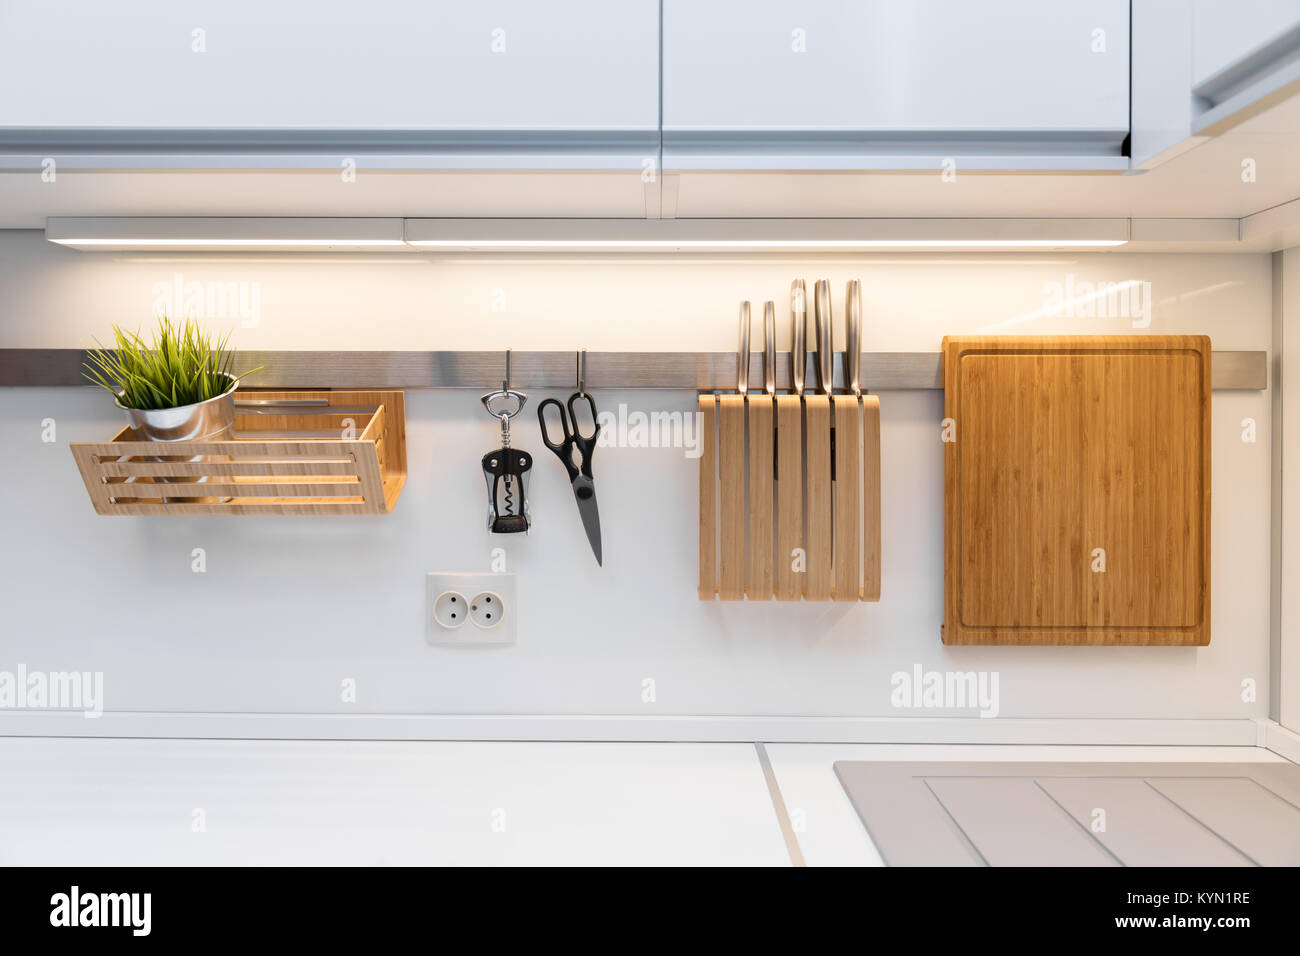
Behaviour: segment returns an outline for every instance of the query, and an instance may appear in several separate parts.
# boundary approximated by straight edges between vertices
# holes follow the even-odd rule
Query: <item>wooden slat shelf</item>
[[[234,439],[226,441],[177,442],[139,442],[128,426],[107,442],[73,442],[70,446],[97,514],[111,515],[262,514],[383,514],[391,512],[404,485],[406,474],[404,395],[399,391],[270,392],[241,389],[236,398],[264,403],[313,401],[325,403],[314,408],[267,405],[237,408]]]

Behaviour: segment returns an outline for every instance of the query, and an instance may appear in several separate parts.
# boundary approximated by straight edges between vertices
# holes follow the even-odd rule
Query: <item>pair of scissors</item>
[[[599,433],[596,406],[592,395],[580,390],[569,397],[566,407],[555,399],[547,399],[538,405],[538,415],[543,443],[558,457],[566,469],[585,532],[598,564],[603,566],[600,521],[591,466],[592,458]],[[558,442],[551,441],[545,411],[552,406],[559,410],[563,440]],[[580,399],[585,399],[590,411],[592,420],[591,433],[587,436],[580,432],[575,404]],[[575,450],[581,456],[580,464],[574,461]]]

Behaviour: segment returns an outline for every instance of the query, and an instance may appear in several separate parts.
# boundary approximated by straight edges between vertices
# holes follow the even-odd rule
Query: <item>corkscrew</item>
[[[528,476],[532,466],[532,455],[526,451],[511,447],[510,428],[512,419],[518,415],[527,401],[526,394],[510,387],[511,352],[507,349],[505,373],[501,388],[481,396],[482,405],[500,424],[501,447],[485,454],[481,462],[489,500],[487,520],[489,531],[495,534],[528,532],[531,524],[527,493]]]

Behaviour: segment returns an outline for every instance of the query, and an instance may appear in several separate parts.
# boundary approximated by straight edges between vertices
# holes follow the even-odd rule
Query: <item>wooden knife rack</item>
[[[703,394],[699,395],[703,448],[700,460],[699,596],[701,600],[750,601],[879,601],[881,590],[881,492],[879,399],[872,394]]]

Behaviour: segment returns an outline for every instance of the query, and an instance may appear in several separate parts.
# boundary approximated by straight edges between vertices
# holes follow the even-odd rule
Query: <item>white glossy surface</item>
[[[134,0],[130,5],[74,0],[53,4],[32,0],[9,0],[0,6],[0,89],[33,91],[0,99],[0,126],[108,128],[459,129],[477,130],[656,129],[658,120],[658,9],[655,0],[625,0],[615,5],[596,0],[500,0],[489,5],[443,0],[369,0],[365,4],[244,0]],[[197,52],[194,31],[201,29],[204,52]]]
[[[350,520],[304,517],[290,521],[106,518],[94,514],[65,442],[103,439],[119,427],[113,407],[90,389],[0,389],[0,440],[9,450],[9,492],[0,514],[6,533],[37,548],[0,551],[0,575],[7,599],[0,668],[103,670],[107,710],[360,715],[616,715],[667,719],[651,736],[675,734],[674,717],[876,717],[906,721],[971,713],[892,707],[892,674],[913,669],[999,672],[1001,718],[1148,718],[1242,720],[1266,714],[1269,665],[1269,397],[1263,392],[1217,392],[1214,397],[1213,636],[1208,648],[944,647],[938,639],[942,608],[942,393],[882,393],[884,600],[852,606],[699,602],[697,596],[698,462],[676,447],[601,447],[594,457],[606,566],[595,567],[562,467],[547,453],[533,468],[534,533],[502,543],[484,530],[485,492],[478,460],[500,437],[474,391],[407,392],[408,482],[393,516]],[[30,235],[0,235],[0,286],[7,292],[0,347],[71,347],[149,314],[157,285],[257,283],[261,322],[243,329],[238,316],[214,316],[241,348],[733,349],[737,299],[777,299],[780,349],[787,344],[790,278],[829,279],[839,311],[846,279],[862,279],[865,348],[883,351],[935,351],[945,333],[1140,333],[1131,319],[1051,316],[1051,288],[1086,282],[1151,282],[1152,332],[1208,333],[1218,349],[1265,349],[1270,345],[1270,262],[1267,256],[1154,256],[1093,253],[886,255],[827,258],[483,257],[180,256],[77,253]],[[491,648],[432,648],[426,641],[424,578],[428,571],[485,571],[499,545],[519,582],[518,644]],[[608,413],[691,412],[694,393],[602,390],[595,400]],[[149,614],[111,615],[144,581],[160,587]],[[517,431],[519,445],[541,455],[534,416]],[[193,548],[206,549],[206,572],[191,572]],[[40,441],[45,418],[57,422],[57,443]],[[1244,418],[1256,419],[1256,442],[1241,441]],[[342,681],[356,681],[356,703],[341,699]],[[1241,699],[1246,677],[1259,686],[1255,701]],[[215,603],[231,611],[189,619]]]
[[[668,865],[790,865],[753,745],[280,742],[10,739],[0,741],[0,864],[7,865]],[[194,830],[200,810],[205,830]]]
[[[1194,103],[1188,92],[1191,86],[1192,7],[1184,0],[1131,0],[1131,36],[1132,58],[1130,112],[1131,138],[1130,149],[1133,166],[1138,169],[1156,166],[1193,147],[1196,141],[1190,138]]]
[[[1280,637],[1279,658],[1275,663],[1281,692],[1277,716],[1279,723],[1291,731],[1300,732],[1300,591],[1294,585],[1300,572],[1300,482],[1295,477],[1300,474],[1300,250],[1298,246],[1276,256],[1281,273],[1281,363],[1283,379],[1281,386],[1282,451],[1281,474],[1285,477],[1281,489],[1281,550]]]
[[[1128,129],[1128,0],[1058,0],[1047,6],[1035,0],[928,0],[924,3],[900,3],[895,0],[844,3],[833,0],[729,0],[702,4],[688,0],[666,0],[664,8],[664,130],[895,130],[925,132],[972,130],[1016,132],[1057,130],[1112,131]],[[1105,30],[1105,52],[1092,52],[1093,30]]]
[[[345,742],[0,738],[0,865],[789,865],[789,858],[756,753],[752,744]],[[939,746],[824,744],[767,744],[766,748],[805,861],[810,866],[881,865],[877,854],[832,769],[835,760],[940,761],[1282,761],[1275,753],[1253,747]]]
[[[1197,86],[1239,62],[1300,21],[1300,0],[1192,0],[1192,85]]]
[[[943,181],[938,164],[925,171],[887,175],[864,173],[690,173],[663,175],[654,183],[642,183],[640,170],[560,174],[539,172],[397,172],[389,165],[376,168],[360,157],[355,182],[342,182],[335,158],[319,171],[114,173],[74,171],[58,158],[56,183],[41,181],[41,156],[26,156],[13,168],[8,154],[0,154],[0,177],[0,228],[43,228],[46,216],[270,216],[636,218],[658,214],[661,186],[664,215],[682,218],[843,217],[1059,217],[1240,218],[1300,197],[1300,165],[1292,160],[1300,148],[1300,97],[1294,97],[1139,175],[973,174],[959,159],[953,181]],[[1139,112],[1148,152],[1182,142],[1189,119],[1185,90],[1172,90],[1170,101],[1182,111],[1173,117],[1155,103],[1152,115]],[[1243,181],[1243,162],[1250,159],[1257,174],[1253,181]]]

